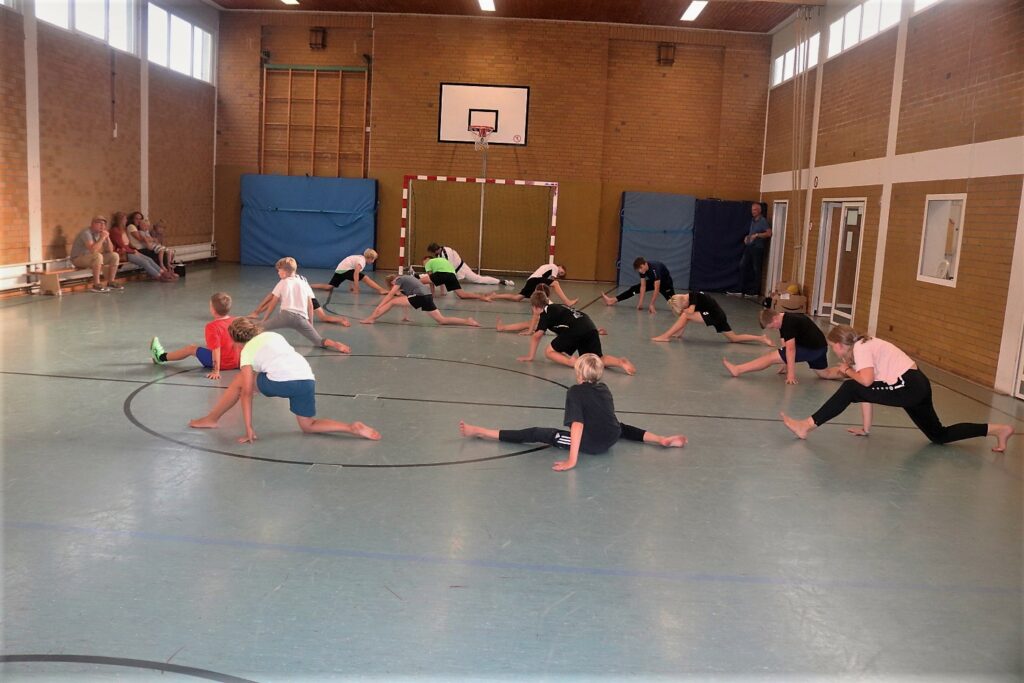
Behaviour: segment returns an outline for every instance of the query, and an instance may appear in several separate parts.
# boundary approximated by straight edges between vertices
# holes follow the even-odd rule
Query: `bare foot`
[[[670,338],[665,336],[657,336],[651,338],[652,341],[657,342],[666,343],[670,341]]]
[[[482,428],[468,424],[460,420],[459,425],[460,432],[464,438],[465,437],[469,438],[478,437],[482,431]]]
[[[992,424],[989,429],[989,434],[997,437],[997,444],[992,449],[993,452],[1001,453],[1005,452],[1008,440],[1014,434],[1014,430],[1012,426],[1004,424]]]
[[[636,369],[633,363],[625,358],[621,359],[622,364],[622,368],[627,374],[632,376],[636,374]]]
[[[381,440],[381,434],[376,430],[361,422],[355,422],[351,424],[352,433],[366,439],[373,440]]]
[[[194,419],[189,422],[189,427],[199,429],[210,429],[218,427],[218,421],[206,417]]]
[[[768,346],[774,347],[775,345],[773,341],[766,335],[762,335],[760,342]]]
[[[575,306],[578,302],[580,298],[575,298],[577,299],[572,299],[566,302],[567,306],[571,307]]]
[[[504,326],[502,320],[499,315],[496,319],[496,326],[495,328],[497,332],[501,332],[504,331]]]
[[[725,358],[723,356],[722,361],[724,366],[729,372],[733,377],[738,377],[740,374],[737,369],[737,366],[731,363]]]
[[[600,328],[598,328],[599,335],[607,335],[608,333],[606,329],[602,327]]]
[[[788,416],[784,413],[779,412],[786,426],[800,439],[805,439],[810,430],[814,428],[813,420],[809,417],[803,420],[797,420]]]
[[[351,325],[348,319],[344,317],[341,317],[340,322],[339,324],[346,328],[351,326],[349,325]]]
[[[604,293],[601,294],[603,300],[606,305],[610,306],[614,305],[618,302],[615,298],[611,297]]]
[[[467,318],[466,326],[480,327],[480,323],[475,320],[474,318],[471,317]]]
[[[683,435],[672,435],[661,438],[660,445],[664,447],[671,447],[682,448],[688,443],[688,439]]]
[[[375,320],[371,318],[367,318],[360,321],[361,324],[374,324]]]
[[[784,364],[779,370],[777,373],[779,375],[783,375],[787,374],[788,371],[786,366]]]
[[[346,345],[342,343],[328,339],[324,339],[324,347],[331,348],[341,353],[346,354],[351,353],[351,349]]]

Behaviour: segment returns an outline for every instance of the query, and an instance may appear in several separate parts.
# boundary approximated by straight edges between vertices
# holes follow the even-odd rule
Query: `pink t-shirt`
[[[914,365],[914,361],[906,354],[896,346],[884,340],[873,338],[869,340],[855,343],[853,347],[854,367],[859,371],[868,368],[873,368],[875,381],[880,381],[890,385],[895,384],[902,375]]]

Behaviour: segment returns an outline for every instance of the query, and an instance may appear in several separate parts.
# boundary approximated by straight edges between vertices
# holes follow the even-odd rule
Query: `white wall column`
[[[43,246],[41,182],[41,162],[40,141],[38,43],[37,22],[35,14],[35,0],[26,0],[22,5],[25,38],[24,48],[26,103],[26,128],[28,207],[29,251],[29,260],[35,262],[42,261],[45,257]]]
[[[138,0],[136,5],[138,19],[136,23],[140,64],[140,211],[146,216],[150,216],[149,195],[149,85],[148,36],[148,3],[144,0]]]
[[[1024,187],[1022,187],[1021,203],[1019,207],[1017,227],[1003,327],[994,387],[997,391],[1011,395],[1016,394],[1020,380],[1021,362],[1024,351],[1024,292]]]

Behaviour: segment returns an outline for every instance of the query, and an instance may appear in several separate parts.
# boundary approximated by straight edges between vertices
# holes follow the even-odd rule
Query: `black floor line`
[[[149,670],[178,674],[206,680],[217,681],[224,683],[256,683],[252,680],[202,669],[165,662],[91,655],[41,654],[9,654],[0,656],[0,663],[32,663],[37,662],[60,663],[79,663]]]

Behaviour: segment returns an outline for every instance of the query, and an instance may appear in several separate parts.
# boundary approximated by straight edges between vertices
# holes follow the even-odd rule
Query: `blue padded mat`
[[[669,268],[676,290],[686,289],[689,284],[694,221],[696,199],[692,196],[660,193],[624,192],[621,217],[621,234],[618,279],[619,288],[631,286],[639,282],[639,276],[631,266],[636,257],[642,256],[646,259],[661,261]]]

